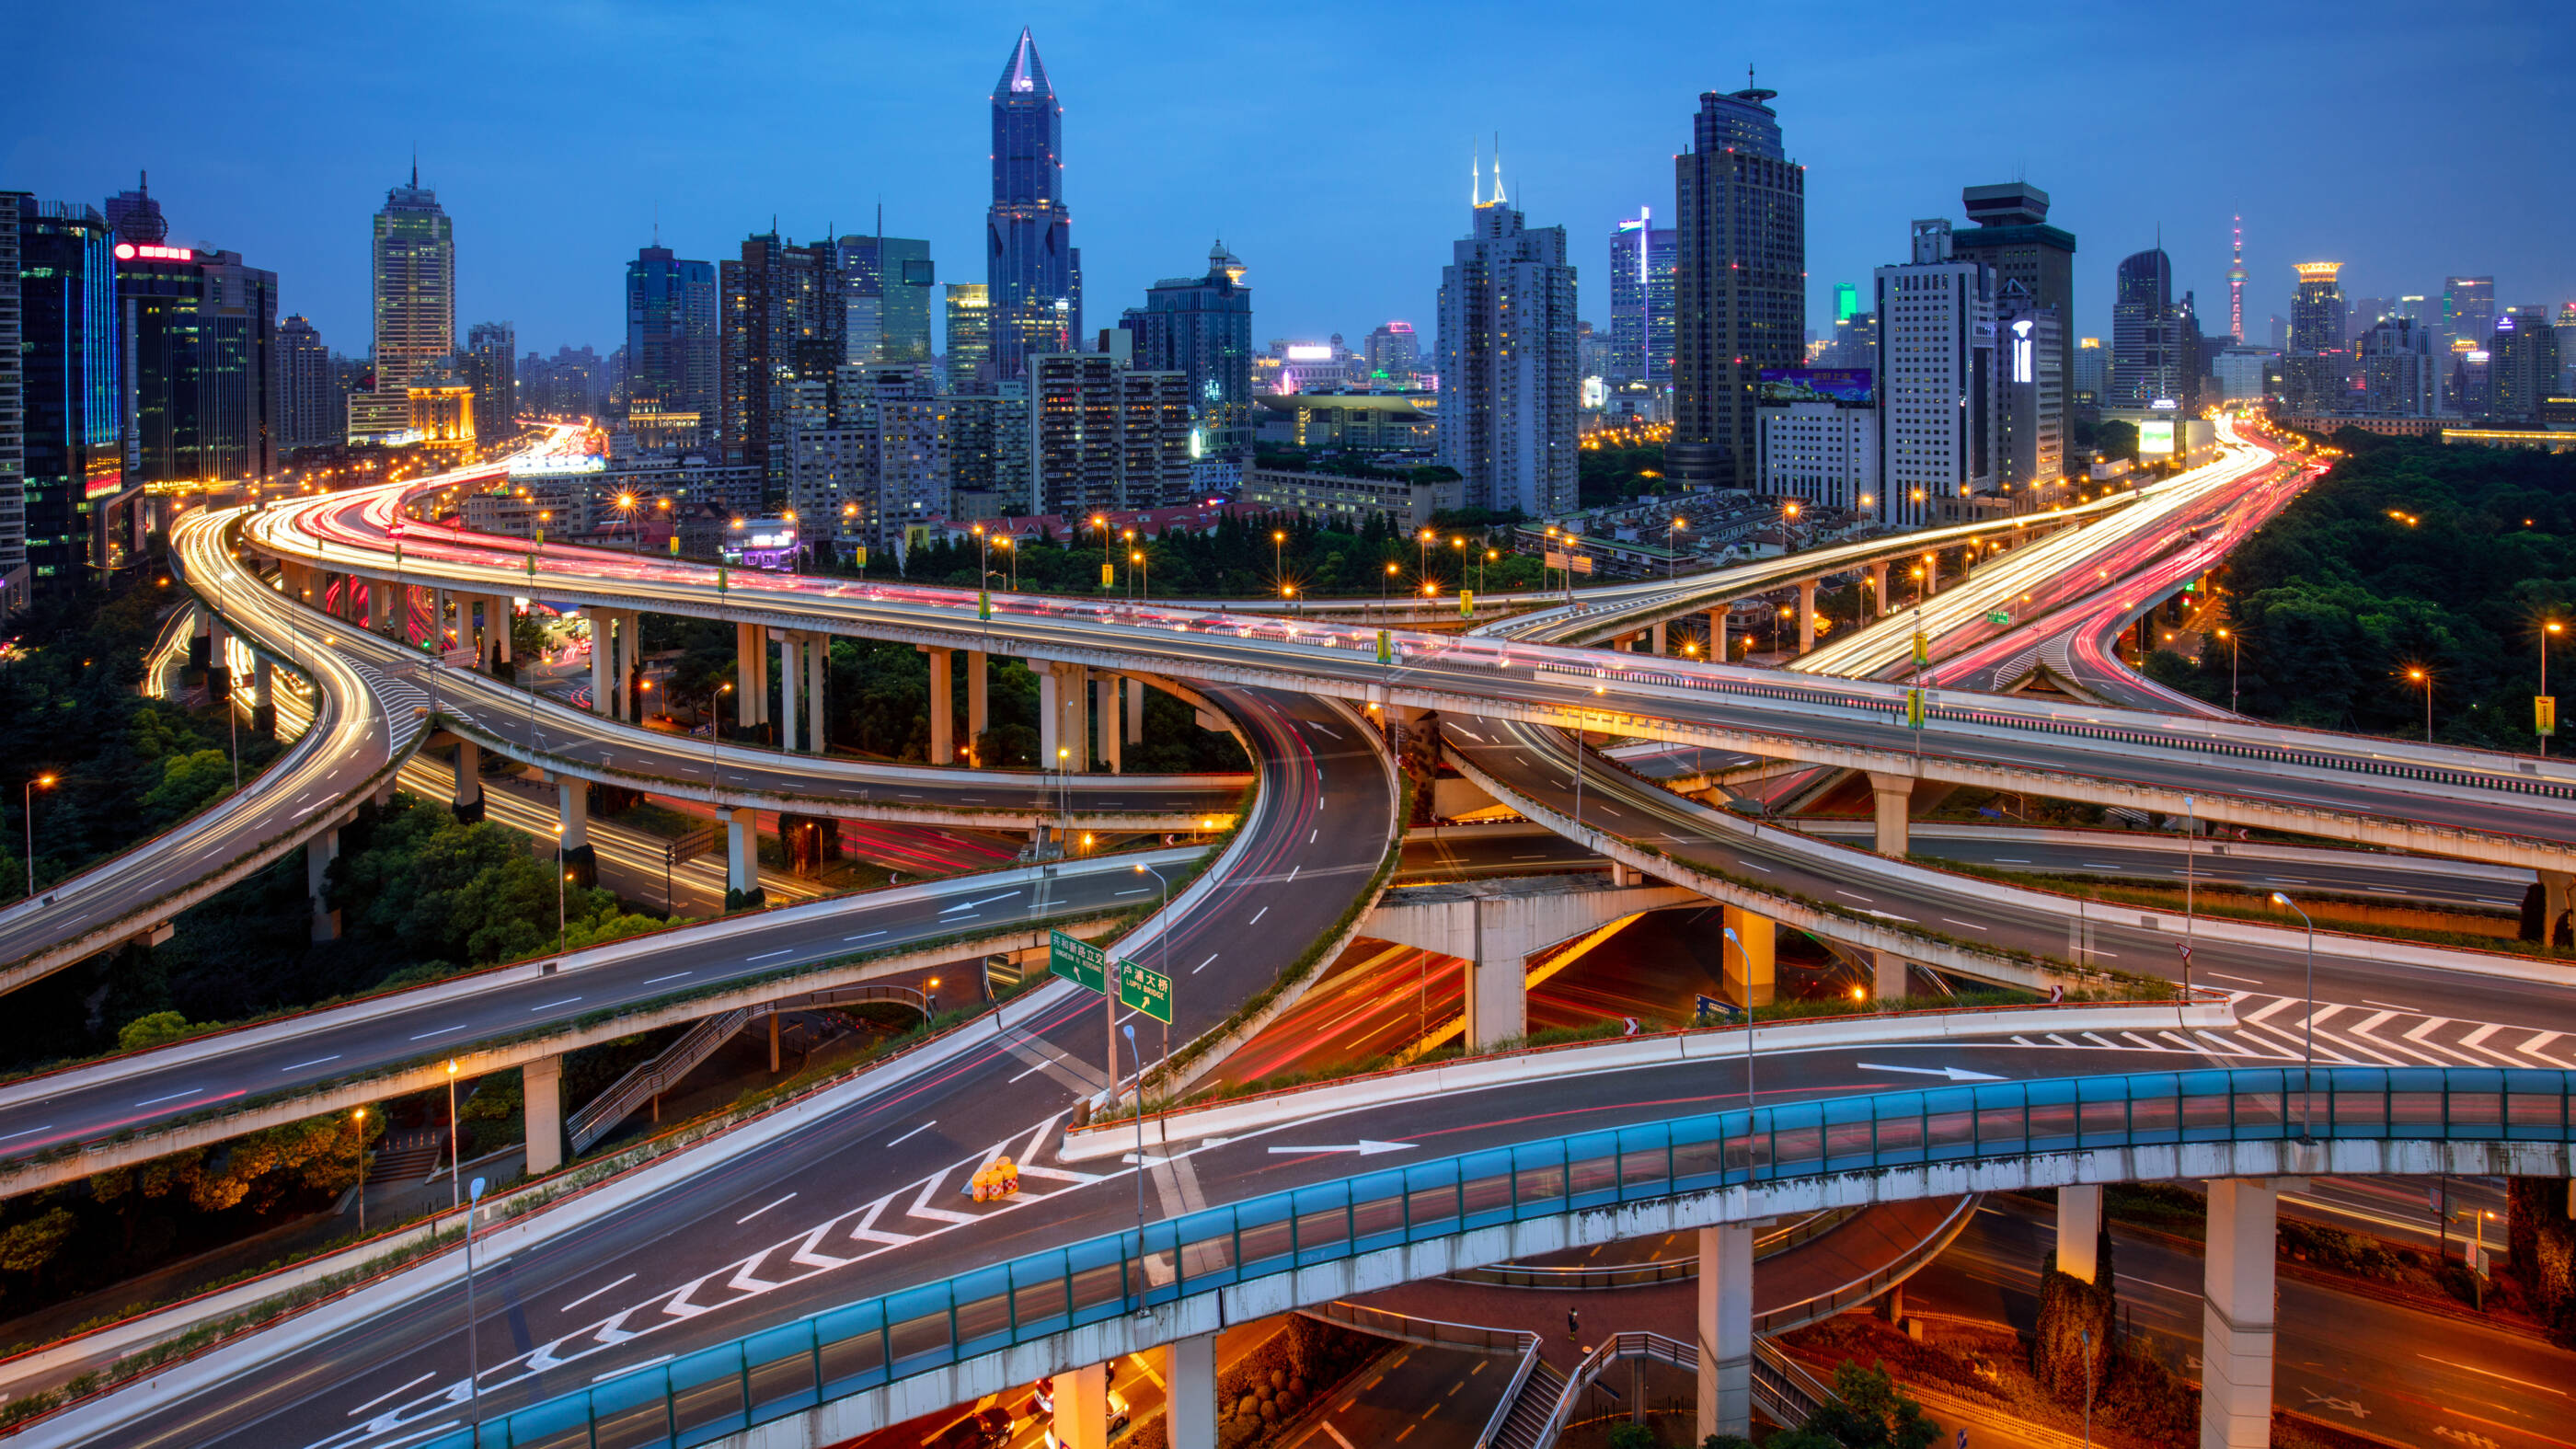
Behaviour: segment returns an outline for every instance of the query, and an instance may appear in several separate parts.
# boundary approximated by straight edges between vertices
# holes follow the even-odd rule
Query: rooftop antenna
[[[658,226],[658,199],[653,203],[653,244],[657,249],[659,245]]]
[[[410,185],[417,190],[418,182],[417,147],[416,142],[413,148]]]
[[[1498,130],[1494,135],[1494,143],[1496,151],[1494,202],[1499,205],[1506,202],[1501,171],[1499,136]]]
[[[1480,207],[1484,204],[1481,192],[1482,169],[1480,143],[1474,143],[1471,138],[1471,206]]]

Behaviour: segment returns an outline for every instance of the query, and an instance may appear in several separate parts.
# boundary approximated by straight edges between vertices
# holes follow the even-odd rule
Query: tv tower
[[[2231,335],[2240,346],[2244,341],[2242,294],[2247,275],[2242,254],[2241,215],[2233,218],[2233,256],[2228,278],[2230,293]]]

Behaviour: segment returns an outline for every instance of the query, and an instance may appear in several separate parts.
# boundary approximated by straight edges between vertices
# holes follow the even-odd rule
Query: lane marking
[[[1248,924],[1257,924],[1260,919],[1265,915],[1269,908],[1266,904],[1251,920]]]
[[[667,1353],[643,1361],[629,1368],[612,1370],[594,1377],[591,1382],[595,1384],[624,1373],[632,1372],[670,1361],[675,1355]]]
[[[683,971],[647,979],[642,984],[648,985],[683,978],[694,973],[690,971]]]
[[[635,1279],[636,1274],[630,1273],[622,1277],[562,1306],[558,1311],[567,1312],[582,1305]]]
[[[540,1005],[530,1009],[531,1013],[540,1012],[579,1001],[583,998],[579,995]]]
[[[770,958],[787,954],[795,948],[790,947],[754,955],[744,958],[747,962]]]
[[[1211,953],[1211,955],[1199,964],[1199,966],[1192,968],[1192,974],[1197,974],[1198,971],[1203,970],[1205,966],[1212,963],[1220,953]]]
[[[2266,984],[2258,980],[2216,971],[2204,969],[2200,974],[2217,978],[2241,982],[2259,987]]]
[[[368,1409],[435,1377],[434,1372],[425,1372],[418,1377],[399,1387],[366,1402],[349,1411],[349,1417],[357,1417]]]
[[[328,1056],[294,1064],[281,1068],[280,1072],[289,1072],[316,1065],[323,1064],[340,1059],[340,1053]]]
[[[2417,1357],[2436,1363],[2493,1378],[2522,1387],[2566,1397],[2570,1396],[2567,1391],[2473,1365],[2419,1353]]]
[[[152,1105],[199,1093],[204,1089],[200,1087],[191,1087],[180,1091],[134,1103],[138,1107]]]
[[[0,1136],[0,1142],[10,1141],[23,1136],[50,1130],[51,1124],[47,1124],[36,1128],[24,1129],[20,1131]]]
[[[931,1119],[912,1129],[886,1144],[887,1148],[895,1147],[917,1135],[930,1129],[935,1123],[936,1119]]]
[[[855,941],[868,939],[888,933],[884,930],[878,930],[845,937],[844,941]]]
[[[750,1221],[798,1196],[797,1192],[792,1192],[767,1204],[736,1220],[738,1225],[746,1224]]]
[[[415,1041],[466,1029],[467,1024],[461,1023],[449,1027],[436,1029],[431,1031],[413,1035],[409,1039]]]

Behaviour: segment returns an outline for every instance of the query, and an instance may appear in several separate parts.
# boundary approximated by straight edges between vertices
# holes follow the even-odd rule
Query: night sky
[[[2341,259],[2346,297],[2438,293],[2446,273],[2495,275],[2498,305],[2576,301],[2576,188],[2569,185],[2576,9],[2557,3],[2041,5],[1443,4],[1164,5],[802,4],[56,4],[17,6],[0,186],[98,203],[147,167],[177,243],[224,246],[281,275],[284,309],[310,315],[336,351],[365,351],[368,218],[419,147],[421,175],[457,221],[460,319],[514,321],[522,350],[623,342],[622,264],[654,231],[684,256],[720,260],[772,219],[796,241],[872,228],[930,238],[941,281],[981,280],[990,90],[1026,22],[1064,105],[1068,197],[1086,264],[1087,325],[1111,325],[1156,277],[1198,274],[1218,234],[1250,267],[1256,340],[1360,336],[1392,316],[1432,333],[1438,271],[1466,224],[1471,144],[1500,131],[1506,184],[1533,224],[1568,226],[1586,318],[1605,321],[1607,233],[1642,203],[1671,215],[1673,165],[1701,90],[1742,88],[1748,62],[1777,99],[1789,154],[1809,167],[1810,322],[1829,326],[1833,284],[1902,258],[1909,218],[1959,214],[1961,185],[2026,178],[2054,194],[2053,221],[2079,236],[2077,330],[2106,334],[2112,267],[2161,235],[2210,332],[2225,330],[2229,217],[2244,214],[2251,341],[2288,305],[2294,260]]]

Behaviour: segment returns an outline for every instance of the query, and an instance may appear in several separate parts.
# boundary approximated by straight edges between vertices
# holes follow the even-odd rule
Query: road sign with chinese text
[[[1107,992],[1107,956],[1100,948],[1059,931],[1051,931],[1050,936],[1050,972],[1094,992]]]
[[[1118,963],[1120,968],[1119,999],[1121,1004],[1168,1025],[1173,1021],[1173,984],[1171,978],[1134,962],[1122,960]]]

